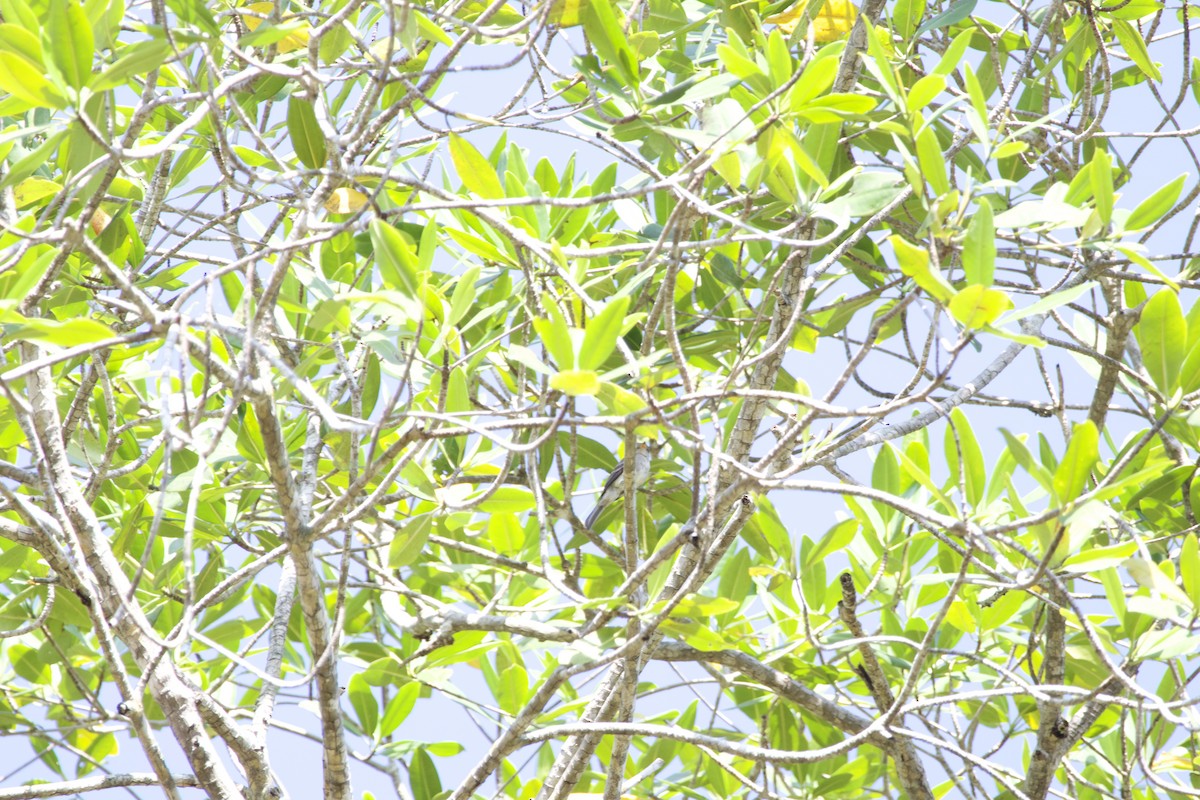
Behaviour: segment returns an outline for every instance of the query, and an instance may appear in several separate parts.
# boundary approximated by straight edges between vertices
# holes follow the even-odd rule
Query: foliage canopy
[[[35,755],[0,797],[80,795],[116,786],[155,796],[350,798],[379,774],[399,797],[805,797],[1170,798],[1196,797],[1200,480],[1200,330],[1194,214],[1200,59],[1189,55],[1193,8],[1151,1],[1046,3],[634,0],[247,3],[0,0],[0,594],[0,729]],[[594,490],[641,440],[653,446],[651,481],[585,529]],[[320,749],[321,789],[298,785],[295,754]]]

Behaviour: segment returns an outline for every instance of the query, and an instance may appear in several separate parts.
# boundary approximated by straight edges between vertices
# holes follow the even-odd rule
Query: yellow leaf
[[[18,209],[24,208],[56,194],[64,188],[57,182],[45,179],[31,177],[20,182],[13,190],[15,204]]]
[[[965,327],[969,329],[980,329],[992,323],[1003,313],[1013,307],[1013,303],[1004,292],[979,285],[973,284],[956,293],[951,299],[948,306],[952,316]]]
[[[334,190],[329,198],[324,204],[324,208],[331,213],[343,214],[356,212],[362,209],[368,202],[368,196],[350,187],[341,187]]]
[[[811,21],[814,40],[818,43],[826,43],[838,40],[849,32],[855,21],[858,9],[848,0],[827,0]],[[778,25],[781,31],[791,36],[808,6],[807,0],[800,0],[785,11],[767,18],[765,22]]]
[[[570,396],[587,395],[596,395],[601,387],[601,382],[597,373],[591,370],[563,370],[550,377],[550,387]]]
[[[248,29],[253,32],[273,13],[275,3],[270,2],[255,2],[247,5],[243,14],[244,21]],[[310,36],[309,30],[301,30],[286,36],[277,43],[278,53],[283,54],[307,48]]]

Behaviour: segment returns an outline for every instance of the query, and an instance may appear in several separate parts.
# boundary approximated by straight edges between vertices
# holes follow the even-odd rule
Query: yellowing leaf
[[[827,0],[812,19],[811,24],[814,40],[818,43],[826,43],[838,40],[849,32],[855,21],[858,9],[848,0]],[[800,0],[795,5],[780,13],[767,18],[765,22],[778,25],[781,31],[791,36],[808,6],[807,0]]]
[[[551,376],[549,383],[552,388],[570,396],[587,395],[595,395],[600,390],[601,382],[597,373],[591,370],[563,370]]]
[[[324,204],[324,208],[331,213],[343,214],[356,212],[362,209],[368,202],[368,197],[358,190],[348,187],[338,187],[333,192]]]
[[[275,4],[271,2],[256,2],[247,5],[242,12],[246,27],[252,32],[256,31],[272,14]],[[288,34],[276,42],[279,54],[283,54],[307,48],[310,36],[308,27]],[[289,18],[285,17],[282,22],[286,22]]]
[[[18,209],[24,208],[56,194],[62,190],[61,184],[51,180],[30,177],[24,180],[15,187],[13,191],[15,203]]]
[[[951,314],[960,324],[969,329],[980,329],[992,323],[1002,314],[1012,308],[1013,304],[1006,294],[999,290],[987,288],[981,285],[973,284],[955,294],[951,299],[948,305]]]

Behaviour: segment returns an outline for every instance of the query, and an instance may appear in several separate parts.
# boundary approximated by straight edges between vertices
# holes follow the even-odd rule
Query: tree
[[[312,4],[3,0],[0,4],[2,343],[0,422],[1,727],[33,752],[0,797],[84,796],[115,786],[146,796],[349,798],[380,773],[401,797],[838,797],[1183,798],[1197,794],[1197,674],[1200,339],[1193,208],[1200,165],[1193,144],[1200,60],[1188,54],[1192,9],[1141,0],[976,7],[975,0],[760,3],[598,0]],[[633,462],[638,443],[651,445],[651,480],[615,477],[624,494],[589,528],[582,523],[607,472]],[[478,747],[427,734],[448,709],[487,737]],[[321,789],[297,784],[295,756],[321,750]],[[497,69],[524,68],[516,91],[496,92]],[[307,726],[282,721],[297,706],[314,711]]]

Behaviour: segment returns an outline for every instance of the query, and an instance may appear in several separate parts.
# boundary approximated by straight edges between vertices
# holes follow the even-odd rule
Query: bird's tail
[[[591,530],[600,515],[607,506],[607,504],[597,503],[587,517],[584,524],[587,529]]]

